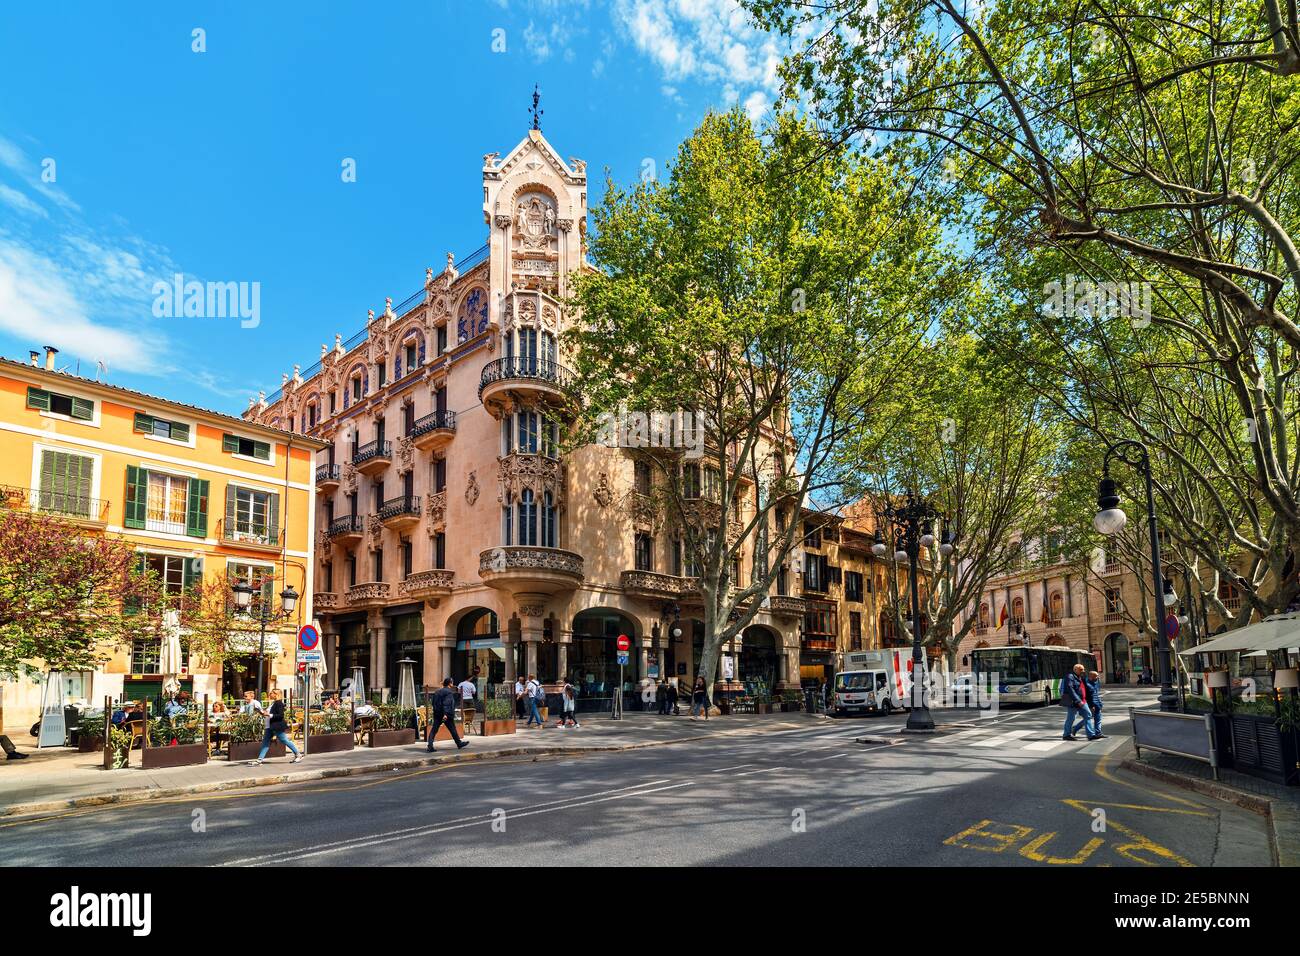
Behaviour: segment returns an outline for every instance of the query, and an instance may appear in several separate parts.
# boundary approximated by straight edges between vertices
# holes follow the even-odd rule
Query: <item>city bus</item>
[[[1086,669],[1097,669],[1096,657],[1088,651],[1054,646],[1031,647],[1017,645],[974,649],[971,656],[975,684],[991,689],[992,680],[997,679],[1000,704],[1052,704],[1060,700],[1063,680],[1076,664],[1083,664]]]

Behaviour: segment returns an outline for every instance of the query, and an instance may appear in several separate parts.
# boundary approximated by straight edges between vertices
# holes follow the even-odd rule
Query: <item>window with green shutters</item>
[[[179,442],[188,443],[190,434],[190,426],[184,423],[176,422],[156,417],[145,413],[135,412],[133,427],[135,432],[149,434]]]
[[[139,467],[128,465],[126,471],[126,486],[124,514],[124,527],[131,529],[145,529],[147,516],[148,480],[148,470]]]
[[[79,420],[94,420],[94,402],[87,399],[71,396],[35,387],[30,385],[27,390],[27,408],[45,411]]]
[[[93,477],[94,460],[90,457],[59,451],[41,450],[40,482],[37,504],[40,511],[58,514],[85,517],[96,517],[91,496]]]
[[[188,496],[186,516],[186,534],[195,537],[206,537],[208,522],[208,499],[210,482],[205,479],[191,479],[188,484]]]
[[[223,435],[223,451],[265,461],[270,461],[270,443],[245,438],[227,433]]]
[[[280,496],[274,493],[228,484],[226,490],[225,513],[223,537],[228,540],[240,540],[266,544],[275,544],[278,540],[278,525]]]

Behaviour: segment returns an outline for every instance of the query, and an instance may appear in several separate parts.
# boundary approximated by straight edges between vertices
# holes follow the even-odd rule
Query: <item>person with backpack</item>
[[[259,756],[249,765],[259,765],[263,764],[272,742],[277,739],[295,754],[291,763],[296,763],[302,760],[304,755],[298,751],[288,735],[288,725],[285,715],[285,707],[281,691],[277,689],[270,692],[271,705],[266,718],[266,724]]]
[[[570,726],[577,728],[581,726],[576,719],[576,688],[565,679],[561,692],[563,710],[559,726],[563,728]]]
[[[445,722],[459,751],[468,745],[470,741],[461,739],[457,731],[455,719],[459,695],[453,688],[451,678],[444,678],[441,688],[433,695],[433,719],[427,730],[427,751],[433,752],[436,735]]]
[[[1094,735],[1093,739],[1098,739],[1106,737],[1101,728],[1102,696],[1100,674],[1096,670],[1087,672],[1086,684],[1088,704],[1092,715],[1092,727]]]
[[[540,705],[545,702],[545,693],[534,674],[529,674],[527,683],[524,691],[529,711],[529,715],[526,727],[531,726],[536,723],[539,728],[545,728],[539,709]]]

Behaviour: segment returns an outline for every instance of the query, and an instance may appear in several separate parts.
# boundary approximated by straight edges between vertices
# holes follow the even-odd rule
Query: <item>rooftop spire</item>
[[[532,106],[531,110],[532,118],[532,129],[540,131],[540,118],[545,112],[538,107],[540,97],[539,88],[536,83],[532,98]]]

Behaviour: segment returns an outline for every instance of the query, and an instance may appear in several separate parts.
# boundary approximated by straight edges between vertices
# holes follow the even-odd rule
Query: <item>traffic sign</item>
[[[320,637],[319,633],[313,624],[308,623],[301,626],[298,633],[298,647],[300,651],[306,651],[310,652],[318,649]]]
[[[621,666],[625,666],[629,664],[629,654],[621,651],[617,655],[617,659],[616,663]]]
[[[617,638],[616,646],[618,651],[622,654],[624,654],[630,650],[630,640],[626,635],[620,634]]]
[[[1177,638],[1180,630],[1180,623],[1176,614],[1170,613],[1166,619],[1166,632],[1169,640],[1172,641]]]

